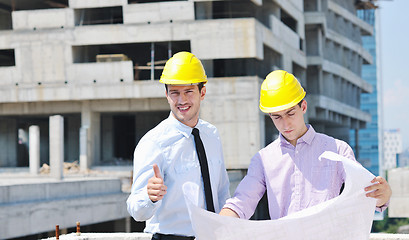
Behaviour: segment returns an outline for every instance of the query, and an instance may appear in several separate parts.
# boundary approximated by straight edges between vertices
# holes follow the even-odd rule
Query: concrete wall
[[[65,28],[74,26],[74,18],[73,9],[47,9],[39,10],[31,11],[33,10],[25,11],[12,11],[13,27],[14,30],[25,30],[30,29],[35,30],[51,28]],[[52,21],[49,20],[52,19]]]
[[[302,62],[303,54],[298,51],[299,45],[299,40],[302,35],[295,33],[275,17],[271,15],[272,23],[272,29],[260,28],[258,22],[253,19],[220,19],[201,21],[188,21],[158,24],[117,24],[109,27],[97,25],[66,28],[62,30],[56,27],[51,31],[31,31],[9,32],[0,36],[0,48],[11,48],[15,50],[16,60],[16,67],[0,68],[0,70],[6,78],[1,84],[12,85],[18,84],[18,88],[13,88],[13,93],[21,96],[20,92],[25,91],[25,87],[30,88],[41,85],[41,91],[47,91],[46,88],[52,87],[60,87],[71,84],[85,84],[94,80],[105,82],[109,79],[111,84],[117,84],[122,78],[124,82],[133,80],[133,68],[129,63],[112,63],[108,67],[104,63],[73,64],[73,51],[72,46],[79,46],[101,44],[109,44],[168,41],[190,40],[192,51],[201,59],[255,58],[263,60],[263,44],[267,45],[274,50],[285,54],[287,70],[291,68],[290,62],[294,61],[301,66],[305,66],[305,58]],[[30,14],[41,15],[43,11],[35,10],[20,15],[21,22],[27,22]],[[151,4],[131,4],[123,8],[125,12],[129,8],[145,6]],[[31,101],[38,101],[31,98],[18,98],[18,102]],[[59,14],[60,9],[47,9],[46,13],[55,11],[55,14]],[[54,99],[47,97],[46,102]],[[65,96],[63,94],[56,94],[55,96]],[[188,1],[182,4],[193,4]],[[130,16],[138,16],[135,12]],[[286,41],[280,41],[284,37]],[[54,101],[62,98],[57,97]],[[268,35],[272,34],[274,38]]]
[[[295,36],[294,33],[289,36],[294,41],[283,41],[281,33],[278,31],[275,33],[268,28],[263,25],[259,23],[257,25],[258,31],[257,35],[260,36],[260,42],[277,52],[281,54],[282,58],[282,68],[288,71],[292,71],[292,62],[306,69],[307,63],[304,53],[300,51],[298,46],[295,48],[294,42],[295,43],[294,39],[299,39],[299,37]],[[277,24],[276,29],[288,29],[282,22],[273,21]],[[293,46],[289,44],[293,43]]]
[[[196,21],[195,25],[195,30],[192,34],[191,41],[191,47],[193,52],[201,59],[212,59],[235,58],[254,58],[263,59],[262,52],[262,42],[257,39],[258,35],[256,35],[256,20],[248,18],[250,19],[222,19],[202,21]]]
[[[182,21],[189,20],[193,21],[195,18],[194,5],[194,1],[184,1],[176,2],[173,1],[169,2],[148,3],[142,4],[130,4],[124,8],[124,24],[143,23],[152,23],[176,21]]]
[[[20,86],[7,89],[5,88],[0,88],[0,101],[4,103],[20,103],[18,108],[23,108],[24,105],[28,104],[32,105],[38,103],[41,105],[53,104],[53,102],[60,102],[62,105],[70,105],[65,102],[61,102],[59,101],[73,101],[107,99],[128,99],[131,101],[136,100],[143,102],[147,99],[140,99],[144,98],[150,99],[154,98],[163,97],[163,86],[156,81],[154,82],[134,82],[130,83],[120,82],[118,77],[118,83],[111,84],[97,83],[90,82],[86,84],[77,85],[75,84],[43,84],[40,86],[36,84],[28,84],[25,86],[20,87]],[[68,107],[71,109],[76,107],[76,103],[72,103],[75,105]],[[93,75],[87,78],[92,79]],[[62,112],[67,110],[61,109]]]
[[[134,79],[133,70],[133,66],[132,61],[121,61],[119,62],[107,62],[89,63],[85,63],[73,64],[67,65],[66,72],[66,81],[71,84],[82,85],[97,83],[102,83],[119,84],[123,82],[132,83]],[[90,75],[90,69],[93,72]]]
[[[388,183],[390,184],[392,191],[392,196],[390,201],[390,205],[388,209],[388,216],[392,218],[394,217],[401,218],[409,218],[409,204],[408,206],[409,200],[409,168],[397,168],[395,169],[388,170]]]
[[[70,8],[78,9],[87,8],[95,8],[106,7],[117,6],[126,5],[128,1],[126,0],[89,0],[85,1],[81,0],[68,0]]]
[[[258,98],[260,85],[262,80],[257,77],[238,77],[234,78],[220,78],[210,79],[207,85],[207,94],[202,104],[200,117],[214,124],[218,129],[221,136],[226,166],[228,168],[247,168],[251,157],[262,147],[264,143],[261,135],[264,130],[264,124],[260,124],[263,118],[258,108]]]
[[[361,19],[351,12],[345,9],[337,3],[333,1],[328,1],[327,5],[329,10],[330,10],[338,15],[343,17],[349,20],[354,25],[358,27],[362,34],[367,35],[373,35],[374,33],[374,28],[369,24]],[[354,38],[358,41],[360,41],[360,38]]]
[[[47,179],[31,179],[31,184],[23,183],[17,183],[12,179],[2,179],[0,187],[0,238],[3,239],[11,238],[38,233],[53,231],[57,223],[62,228],[74,227],[78,220],[84,225],[93,224],[128,217],[125,201],[129,195],[121,192],[121,184],[119,179],[89,179],[86,180],[82,179],[71,179],[60,181],[54,181]]]
[[[82,109],[82,104],[90,104],[90,108],[92,111],[103,112],[125,112],[148,111],[156,111],[169,110],[169,106],[166,99],[163,95],[164,90],[162,85],[155,81],[158,89],[160,88],[156,94],[161,96],[156,98],[134,99],[117,99],[101,100],[87,101],[72,101],[62,102],[58,101],[52,102],[40,102],[18,103],[1,104],[4,106],[0,110],[0,115],[21,115],[25,116],[32,115],[55,114],[62,113],[60,114],[71,113],[80,113]],[[138,90],[135,94],[144,94],[143,90],[150,92],[151,86],[145,86]],[[114,87],[112,91],[116,90]]]
[[[5,85],[3,86],[7,86],[14,85],[16,81],[18,82],[22,77],[22,72],[17,70],[19,69],[18,68],[14,66],[9,66],[11,67],[0,67],[0,74],[2,77],[2,81],[0,82],[0,86]]]
[[[312,107],[309,111],[309,116],[315,118],[324,120],[326,119],[336,121],[342,124],[349,124],[351,120],[346,118],[344,119],[340,116],[331,116],[335,119],[331,119],[330,112],[334,112],[344,116],[355,116],[353,117],[362,121],[370,121],[370,114],[356,108],[354,108],[345,104],[340,103],[328,97],[315,95],[307,96],[308,102]],[[327,109],[327,111],[323,112],[316,111],[315,112],[316,108]],[[339,108],[341,104],[342,108]]]

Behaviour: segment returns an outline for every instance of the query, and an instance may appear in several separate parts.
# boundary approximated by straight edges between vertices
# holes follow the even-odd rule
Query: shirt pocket
[[[332,190],[331,188],[333,185],[334,181],[337,176],[336,171],[336,167],[332,165],[325,165],[323,166],[318,166],[312,167],[311,176],[311,184],[312,189],[311,189],[313,193],[317,193],[325,195],[326,194],[333,195],[331,194]]]
[[[216,157],[213,156],[212,158],[208,159],[208,164],[209,172],[217,172],[218,174],[220,167],[221,169],[222,163],[222,162],[220,158]]]
[[[195,169],[199,168],[199,163],[195,161],[191,160],[192,161],[188,161],[184,160],[186,161],[178,161],[176,165],[175,163],[174,169],[177,174],[186,174],[191,173],[195,171]]]

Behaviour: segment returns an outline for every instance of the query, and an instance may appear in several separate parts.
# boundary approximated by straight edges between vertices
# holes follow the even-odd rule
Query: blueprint
[[[198,240],[255,240],[260,239],[288,240],[295,239],[315,240],[319,239],[346,240],[344,239],[353,240],[369,239],[373,219],[376,205],[376,199],[365,196],[364,188],[372,184],[371,181],[375,176],[365,169],[358,163],[332,152],[325,152],[319,157],[335,161],[342,161],[345,169],[346,175],[345,187],[341,195],[337,197],[325,202],[276,220],[268,220],[258,221],[239,219],[216,214],[197,207],[198,199],[198,185],[189,182],[184,184],[183,189],[194,231]]]

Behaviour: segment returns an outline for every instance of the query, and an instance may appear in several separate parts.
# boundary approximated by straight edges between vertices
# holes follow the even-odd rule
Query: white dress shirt
[[[194,234],[182,190],[182,185],[189,181],[199,185],[200,207],[205,208],[204,190],[199,161],[197,156],[192,128],[181,123],[171,115],[146,134],[137,145],[134,154],[134,170],[132,190],[127,202],[128,213],[137,221],[148,221],[144,232],[193,236]],[[228,176],[225,167],[220,139],[216,127],[200,119],[195,128],[199,128],[200,136],[204,145],[208,161],[210,178],[215,209],[218,214],[226,200],[230,197]],[[147,182],[154,175],[152,166],[155,162],[158,165],[168,191],[163,199],[154,203],[149,198],[147,192]]]

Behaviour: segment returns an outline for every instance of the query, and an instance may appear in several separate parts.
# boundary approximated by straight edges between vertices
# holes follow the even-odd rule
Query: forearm
[[[219,215],[232,217],[239,218],[240,218],[238,214],[236,212],[229,208],[224,208],[220,211]]]
[[[147,220],[153,216],[161,204],[161,201],[153,203],[148,195],[147,186],[149,179],[154,176],[154,172],[152,167],[154,163],[161,167],[162,159],[162,154],[159,148],[157,148],[156,144],[149,140],[142,141],[142,139],[136,148],[134,154],[134,171],[132,188],[131,193],[127,201],[127,209],[129,213],[135,220],[139,221],[143,221]]]
[[[161,204],[161,201],[160,201],[153,203],[149,198],[147,194],[140,193],[138,194],[133,194],[131,193],[127,200],[127,209],[130,215],[137,221],[145,221],[151,218],[155,213]]]

